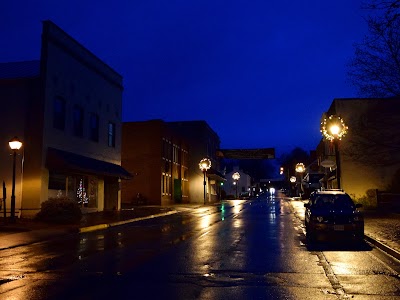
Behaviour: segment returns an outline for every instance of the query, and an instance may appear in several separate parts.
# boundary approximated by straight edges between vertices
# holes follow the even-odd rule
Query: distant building
[[[1,163],[0,178],[5,181],[7,189],[7,208],[10,208],[12,164],[8,142],[13,136],[17,136],[24,142],[17,158],[16,177],[16,210],[21,211],[23,216],[32,216],[40,210],[41,203],[52,197],[66,197],[80,202],[83,211],[97,211],[120,208],[120,180],[131,178],[130,174],[121,167],[121,143],[122,77],[116,72],[81,45],[51,21],[43,21],[43,28],[40,60],[0,64],[0,95],[3,105],[0,115],[0,159]],[[78,190],[84,190],[83,196],[78,197]]]
[[[248,197],[252,195],[252,180],[251,176],[247,174],[242,170],[241,170],[236,165],[231,172],[225,174],[226,181],[223,186],[223,190],[224,190],[227,197],[230,198],[235,197],[239,198]],[[241,177],[237,180],[233,180],[233,174],[238,172]]]
[[[161,120],[151,120],[140,122],[124,122],[122,133],[122,166],[135,176],[132,181],[122,183],[122,198],[124,203],[138,203],[138,197],[143,197],[144,203],[156,205],[166,205],[178,203],[204,203],[204,175],[199,167],[200,160],[207,157],[211,160],[211,169],[206,172],[206,203],[211,203],[220,200],[221,183],[225,179],[219,171],[219,161],[215,154],[220,142],[218,136],[208,125],[205,121],[165,122]]]
[[[168,205],[178,203],[189,203],[189,180],[188,165],[189,153],[186,145],[186,141],[170,128],[169,124],[161,120],[152,120],[140,122],[124,122],[122,128],[122,166],[134,175],[133,180],[122,182],[122,203],[137,204],[162,205]]]
[[[220,159],[217,155],[218,149],[220,149],[220,139],[217,133],[203,120],[196,121],[188,121],[168,122],[169,126],[183,137],[186,141],[190,155],[188,163],[188,171],[190,184],[189,193],[190,203],[203,203],[204,199],[203,180],[203,174],[199,167],[200,160],[204,158],[209,158],[211,161],[211,169],[207,171],[206,186],[206,203],[212,203],[220,200],[221,194],[221,182],[225,182],[225,178],[220,169]]]
[[[368,198],[369,191],[380,190],[387,190],[400,173],[400,136],[399,132],[400,124],[400,98],[388,98],[384,99],[370,98],[336,98],[332,103],[325,116],[336,115],[340,116],[348,127],[348,134],[339,142],[339,156],[341,164],[341,187],[355,198],[360,200]],[[320,170],[326,175],[322,181],[327,188],[337,188],[335,149],[332,142],[322,140],[317,148],[317,154]],[[322,167],[323,161],[327,161],[332,161],[331,166]]]

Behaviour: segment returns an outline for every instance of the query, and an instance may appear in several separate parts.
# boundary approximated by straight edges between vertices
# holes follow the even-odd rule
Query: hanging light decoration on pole
[[[321,128],[320,130],[324,138],[334,144],[335,153],[336,167],[336,173],[337,187],[341,190],[341,167],[339,149],[339,141],[347,134],[348,128],[345,124],[343,119],[339,116],[335,115],[330,115],[329,117],[325,117],[321,123]]]
[[[239,172],[235,172],[234,174],[233,172],[232,178],[234,179],[234,183],[236,186],[236,200],[238,197],[238,181],[240,178],[240,174]]]
[[[204,158],[200,161],[199,166],[200,169],[203,173],[204,177],[203,181],[204,191],[204,205],[206,202],[206,173],[211,167],[211,160],[207,158]]]
[[[335,115],[331,115],[327,118],[325,117],[323,121],[321,123],[321,128],[320,130],[324,138],[329,141],[340,140],[347,134],[348,126],[345,125],[344,120],[340,117]]]

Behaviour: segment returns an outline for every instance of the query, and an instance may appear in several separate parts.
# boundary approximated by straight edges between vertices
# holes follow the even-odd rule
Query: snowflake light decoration
[[[200,162],[199,164],[199,168],[204,172],[205,172],[209,169],[211,168],[211,160],[207,158],[203,158]]]
[[[299,173],[301,173],[305,172],[305,165],[302,163],[297,163],[295,167],[295,171]]]
[[[347,132],[348,126],[346,126],[342,118],[338,116],[334,115],[332,115],[327,118],[324,118],[323,122],[321,122],[321,128],[320,130],[322,134],[327,140],[331,141],[336,140],[334,139],[340,140],[345,136]]]

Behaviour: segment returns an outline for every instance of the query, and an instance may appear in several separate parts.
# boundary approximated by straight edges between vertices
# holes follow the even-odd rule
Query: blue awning
[[[97,175],[112,177],[118,177],[122,179],[131,179],[133,176],[127,171],[119,165],[95,159],[87,157],[77,154],[53,148],[49,147],[47,152],[46,167],[49,169],[56,171],[71,171],[87,173]]]

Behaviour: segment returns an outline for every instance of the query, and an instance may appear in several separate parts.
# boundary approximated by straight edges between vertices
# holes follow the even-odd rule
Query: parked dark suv
[[[362,213],[357,209],[363,206],[360,204],[355,204],[348,194],[341,190],[323,190],[321,191],[315,191],[310,194],[309,202],[304,204],[305,208],[305,223],[307,240],[314,241],[320,237],[333,238],[337,241],[345,237],[349,237],[355,240],[361,241],[364,236],[364,219]]]

